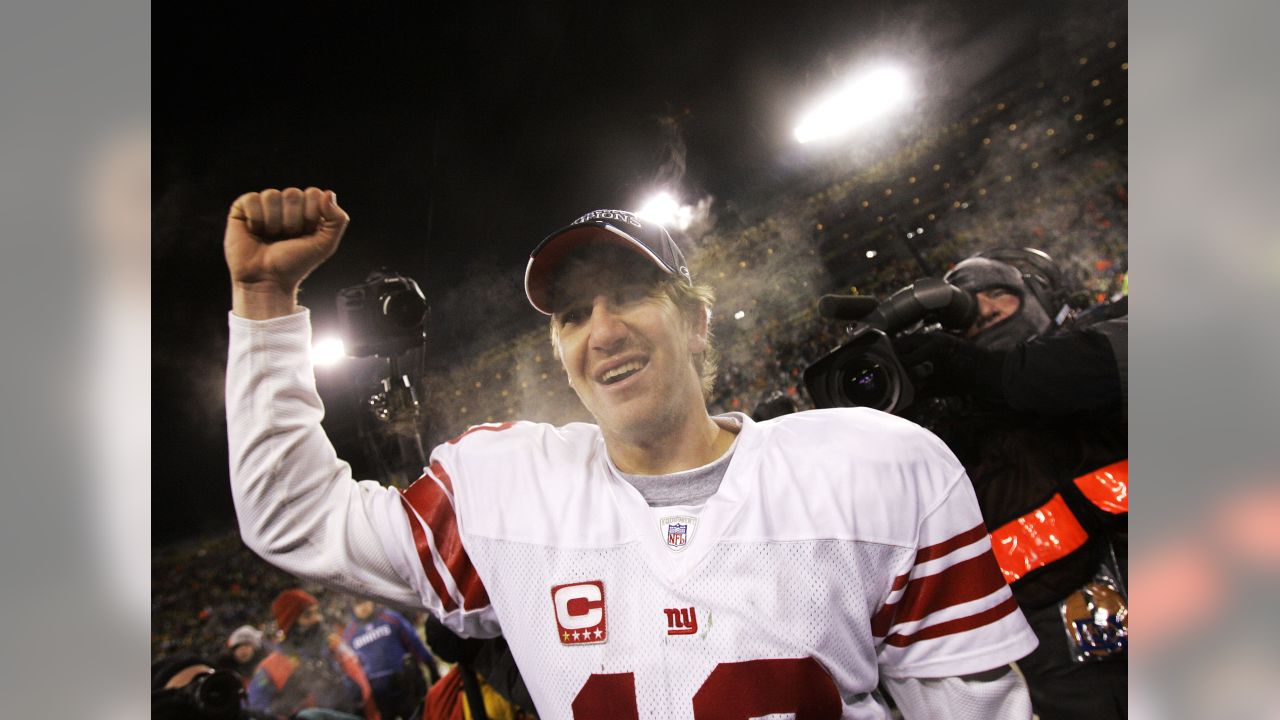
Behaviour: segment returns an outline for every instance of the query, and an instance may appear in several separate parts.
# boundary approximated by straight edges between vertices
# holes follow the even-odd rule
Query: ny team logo
[[[697,519],[691,516],[669,516],[661,519],[659,524],[665,541],[668,547],[674,551],[682,550],[688,545],[692,538],[693,531],[696,525]]]
[[[598,644],[607,641],[607,632],[603,582],[596,580],[578,583],[566,584],[553,587],[551,591],[557,624],[558,637],[561,643],[567,645]]]
[[[687,608],[670,608],[664,609],[667,622],[667,635],[691,635],[697,633],[698,629],[696,611],[695,607]]]

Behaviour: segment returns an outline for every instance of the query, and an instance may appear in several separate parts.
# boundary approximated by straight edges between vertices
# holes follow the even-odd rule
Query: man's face
[[[619,437],[632,442],[643,442],[678,424],[693,405],[703,406],[699,379],[691,357],[706,348],[705,323],[692,328],[672,300],[655,285],[653,272],[635,262],[608,261],[599,257],[570,261],[556,288],[558,310],[553,319],[558,329],[557,347],[571,385],[607,436]]]
[[[965,331],[965,338],[972,338],[988,328],[1015,314],[1021,306],[1021,298],[1015,293],[1007,289],[995,287],[975,293],[978,305],[978,316],[974,323]]]
[[[309,605],[299,616],[295,622],[295,628],[299,630],[306,630],[322,622],[323,616],[318,605]]]
[[[370,600],[357,602],[353,606],[353,612],[356,618],[362,620],[366,620],[372,616],[376,604]]]

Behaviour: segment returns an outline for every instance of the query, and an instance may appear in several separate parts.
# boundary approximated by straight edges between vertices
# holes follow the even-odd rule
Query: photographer
[[[1004,252],[998,258],[976,256],[959,263],[944,279],[976,297],[978,316],[959,336],[943,332],[908,334],[894,339],[894,350],[916,386],[916,402],[902,414],[936,432],[958,456],[971,478],[1003,572],[1040,641],[1038,649],[1019,662],[1040,718],[1114,718],[1126,716],[1127,601],[1125,591],[1127,528],[1127,454],[1126,398],[1127,299],[1088,314],[1090,319],[1055,330],[1049,314],[1062,298],[1043,260],[1016,268],[1017,252]]]
[[[185,651],[157,659],[152,665],[152,683],[151,716],[153,720],[265,720],[266,716],[240,707],[245,693],[241,677],[233,672],[214,669],[208,660]]]

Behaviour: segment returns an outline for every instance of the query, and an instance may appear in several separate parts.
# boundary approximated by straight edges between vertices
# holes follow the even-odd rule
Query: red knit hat
[[[294,588],[282,592],[272,603],[271,610],[281,631],[287,634],[299,616],[310,606],[318,605],[318,601],[311,595],[300,589]]]

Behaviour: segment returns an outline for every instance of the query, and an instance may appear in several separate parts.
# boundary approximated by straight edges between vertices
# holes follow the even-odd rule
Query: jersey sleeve
[[[465,606],[455,584],[427,582],[426,557],[448,569],[457,568],[464,556],[451,504],[430,501],[439,498],[421,481],[404,493],[373,481],[354,482],[349,465],[338,458],[321,425],[325,410],[316,389],[310,354],[310,314],[306,311],[262,322],[231,316],[226,397],[232,492],[244,544],[270,563],[297,576],[357,595],[375,598],[388,604],[427,609],[458,634],[487,637],[498,633],[497,622],[488,604]],[[480,582],[476,575],[461,584],[470,591]]]
[[[931,436],[911,466],[923,485],[936,484],[939,477],[949,478],[935,501],[924,507],[917,531],[916,552],[898,569],[884,602],[872,620],[872,631],[878,644],[878,661],[885,676],[893,678],[937,678],[978,673],[1015,661],[1035,649],[1037,642],[999,568],[971,484],[958,461],[938,438]]]
[[[906,720],[1028,720],[1033,716],[1030,698],[1025,682],[1013,669],[1005,667],[1002,671],[971,676],[922,679],[910,678],[885,678],[885,685]]]
[[[398,563],[421,597],[431,599],[431,608],[444,625],[460,635],[475,637],[492,637],[501,633],[485,587],[462,542],[452,476],[434,452],[430,464],[421,478],[404,491],[400,499],[402,511],[409,530],[410,545],[401,547]]]

